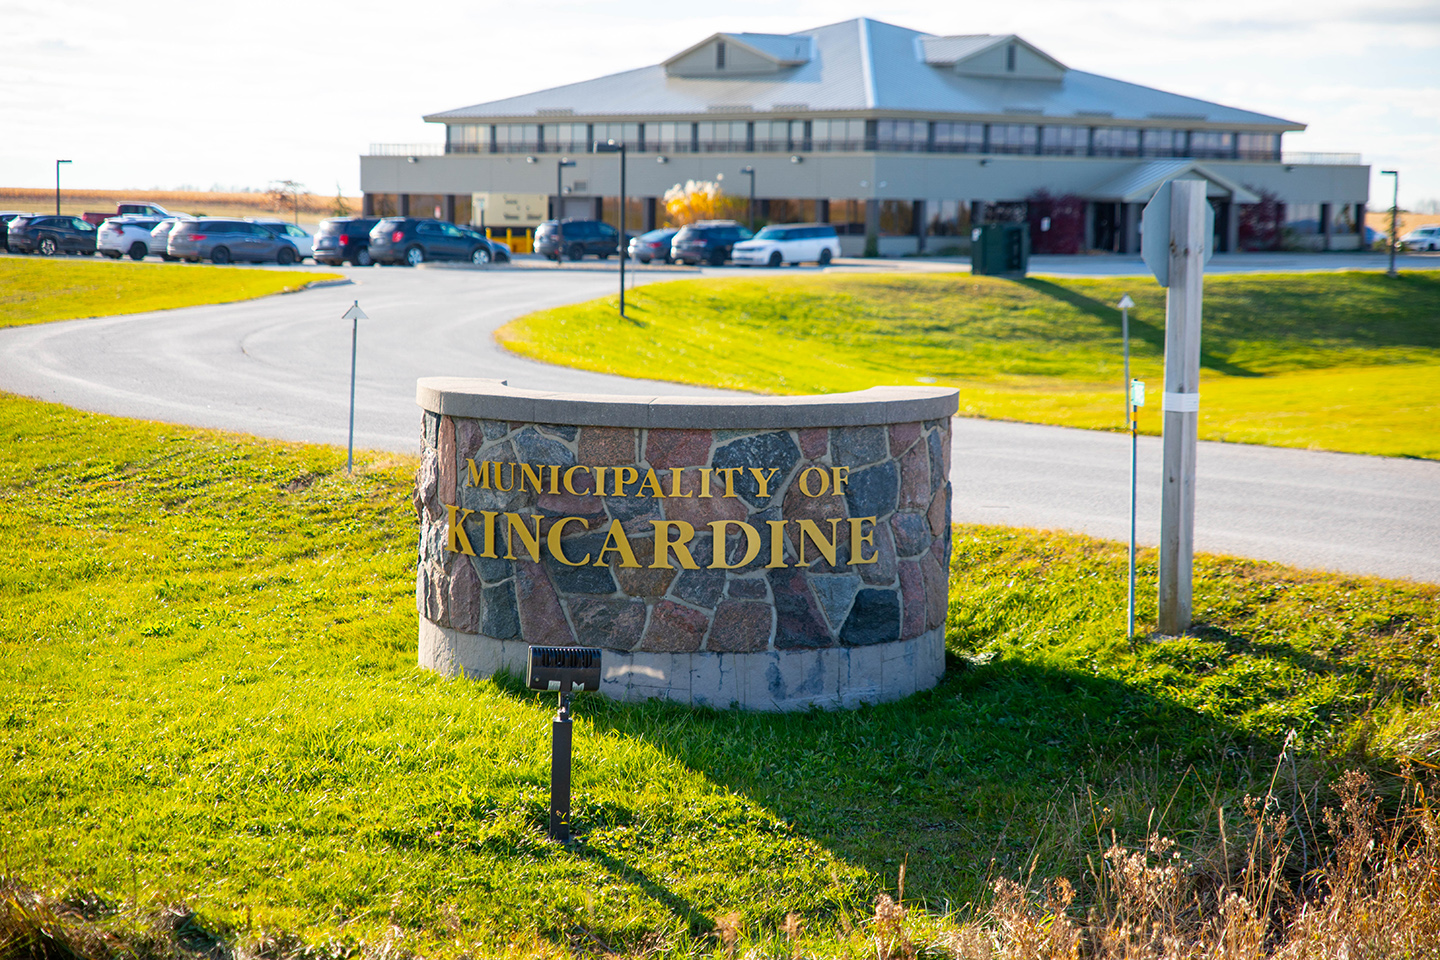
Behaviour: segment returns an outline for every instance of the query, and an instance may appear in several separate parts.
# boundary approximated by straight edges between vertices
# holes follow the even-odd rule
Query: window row
[[[628,123],[574,123],[452,124],[447,127],[447,153],[499,153],[588,152],[593,143],[615,140],[638,152],[670,153],[857,151],[970,153],[1110,157],[1173,157],[1278,161],[1281,157],[1281,134],[1269,134],[1022,123],[979,123],[893,119],[819,119],[811,120],[703,121]]]

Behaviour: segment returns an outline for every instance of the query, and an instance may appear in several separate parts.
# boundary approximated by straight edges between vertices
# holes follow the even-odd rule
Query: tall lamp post
[[[1391,212],[1391,221],[1389,251],[1389,267],[1386,275],[1392,277],[1397,276],[1396,263],[1396,250],[1398,239],[1398,170],[1382,170],[1380,174],[1394,177],[1394,191]]]
[[[755,185],[755,170],[753,166],[748,165],[740,169],[741,174],[748,175],[750,179],[749,190],[748,215],[748,228],[753,233],[754,229]]]
[[[555,213],[557,246],[556,255],[557,269],[562,265],[565,252],[563,230],[563,188],[562,184],[563,170],[567,167],[576,167],[576,161],[562,158],[557,161],[557,184]]]
[[[56,159],[56,182],[55,205],[55,214],[59,217],[61,210],[60,187],[60,165],[73,163],[67,159]]]
[[[619,310],[621,317],[625,317],[625,267],[628,254],[626,235],[626,145],[611,139],[603,143],[596,141],[593,145],[593,153],[616,153],[620,156],[619,245]]]

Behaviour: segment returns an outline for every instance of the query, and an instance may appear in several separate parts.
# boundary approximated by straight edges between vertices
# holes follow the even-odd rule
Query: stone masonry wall
[[[939,636],[947,608],[950,549],[950,424],[948,418],[886,425],[784,430],[647,429],[504,422],[444,416],[425,411],[423,456],[414,497],[421,526],[416,598],[419,614],[444,632],[535,644],[583,645],[636,653],[746,653],[864,647]],[[485,488],[473,483],[468,461],[534,465],[632,467],[642,477],[652,468],[664,479],[663,489],[698,490],[701,472],[735,466],[778,468],[764,498],[754,477],[734,474],[734,496],[680,497],[580,495]],[[482,543],[481,511],[539,516],[542,538],[563,517],[585,518],[564,526],[559,541],[566,557],[599,556],[612,520],[620,520],[640,567],[623,567],[613,549],[606,565],[567,565],[545,551],[537,563],[519,548],[506,560],[503,532],[498,557],[469,556],[451,550],[448,505],[475,512],[462,525],[471,544]],[[872,540],[859,548],[872,563],[850,564],[851,540],[838,536],[833,566],[808,543],[806,566],[799,566],[798,519],[812,518],[822,530],[846,529],[851,517],[875,517]],[[686,520],[697,532],[687,545],[699,569],[652,568],[655,532],[650,520]],[[710,521],[738,520],[750,523],[764,540],[754,559],[737,569],[710,569],[714,549],[721,548],[730,564],[742,560],[747,544],[735,525],[723,548],[712,542]],[[810,467],[849,469],[843,496],[805,496],[798,479]],[[785,520],[784,567],[772,568],[771,520]],[[806,490],[814,491],[821,477],[812,470]]]

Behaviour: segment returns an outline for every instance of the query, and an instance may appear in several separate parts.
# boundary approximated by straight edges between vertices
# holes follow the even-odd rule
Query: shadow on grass
[[[1065,303],[1113,327],[1118,333],[1121,328],[1121,315],[1118,309],[1049,281],[1033,278],[1025,278],[1014,281],[1037,293]],[[1131,338],[1148,344],[1158,354],[1163,356],[1165,341],[1164,327],[1150,324],[1132,316],[1129,322]],[[1225,360],[1205,350],[1202,342],[1200,367],[1235,377],[1259,377],[1263,374]]]
[[[727,790],[758,804],[837,856],[870,872],[875,892],[894,887],[901,862],[907,863],[906,896],[936,906],[982,902],[995,876],[1021,876],[1034,864],[1039,876],[1061,873],[1080,880],[1086,861],[1113,827],[1122,839],[1146,836],[1151,814],[1173,804],[1172,818],[1160,827],[1179,835],[1202,826],[1217,792],[1227,800],[1257,790],[1281,746],[1278,741],[1242,736],[1230,725],[1118,681],[1002,658],[978,665],[952,656],[940,686],[900,702],[850,711],[771,714],[693,709],[658,703],[631,705],[588,696],[577,709],[597,730],[644,740]],[[585,847],[581,853],[646,890],[693,930],[709,921],[697,908],[613,853]]]

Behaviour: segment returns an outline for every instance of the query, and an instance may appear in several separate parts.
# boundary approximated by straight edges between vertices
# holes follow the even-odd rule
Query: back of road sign
[[[1169,287],[1171,185],[1173,181],[1164,181],[1143,210],[1141,229],[1141,248],[1142,258],[1162,287]],[[1208,263],[1213,255],[1214,237],[1214,208],[1207,202],[1205,206],[1206,221],[1204,262]]]

